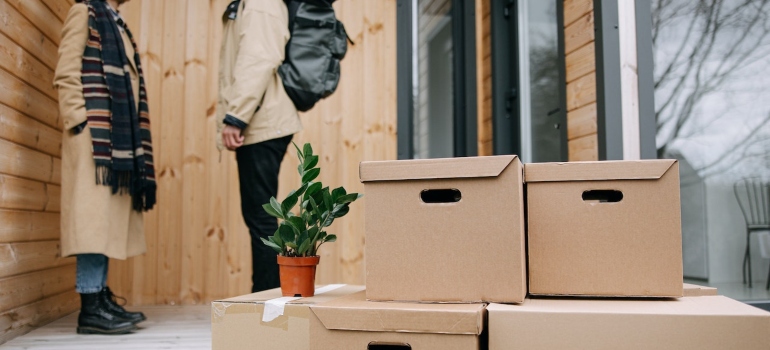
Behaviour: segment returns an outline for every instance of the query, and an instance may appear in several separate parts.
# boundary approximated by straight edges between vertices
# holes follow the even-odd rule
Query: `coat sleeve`
[[[258,9],[246,8],[240,16],[241,23],[238,44],[239,49],[234,68],[234,81],[230,89],[230,96],[226,111],[227,115],[226,119],[234,118],[242,123],[233,123],[241,127],[248,125],[261,103],[269,82],[273,79],[278,67],[283,63],[285,46],[288,39],[285,20],[281,20],[276,14]]]
[[[59,109],[65,130],[70,130],[87,120],[86,115],[85,100],[83,94],[83,87],[81,79],[82,60],[89,34],[88,23],[88,7],[83,4],[76,4],[71,7],[63,27],[61,40],[58,53],[59,57],[54,78],[54,87],[58,90],[59,102]]]

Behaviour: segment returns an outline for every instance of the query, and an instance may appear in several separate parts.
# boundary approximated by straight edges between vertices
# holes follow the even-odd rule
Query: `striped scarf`
[[[132,197],[133,209],[140,212],[150,210],[156,202],[156,188],[147,98],[140,60],[133,37],[123,22],[118,18],[117,23],[112,11],[104,1],[85,1],[89,11],[89,36],[82,63],[82,79],[88,125],[92,136],[93,154],[96,167],[96,184],[110,186],[113,194],[119,193],[129,193]],[[118,25],[123,26],[130,39],[136,53],[134,59],[140,80],[139,91],[140,100],[137,109],[130,77],[130,63],[127,57]]]

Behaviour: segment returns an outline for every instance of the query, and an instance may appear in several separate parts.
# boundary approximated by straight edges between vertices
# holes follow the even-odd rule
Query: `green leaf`
[[[284,242],[283,241],[280,237],[280,236],[277,231],[273,236],[269,236],[268,239],[272,242],[279,246],[279,247],[283,247],[284,246]]]
[[[347,194],[345,189],[343,187],[339,187],[339,188],[334,189],[331,194],[332,195],[332,199],[336,204],[336,202],[340,197],[345,195]]]
[[[309,185],[308,183],[304,183],[300,188],[296,190],[296,193],[298,197],[302,196],[303,194],[307,189]]]
[[[279,231],[280,237],[283,241],[285,245],[287,245],[295,240],[296,237],[295,232],[289,224],[283,223],[279,226]]]
[[[297,152],[298,157],[300,161],[301,164],[303,161],[304,156],[303,153],[296,144],[297,143],[292,142]]]
[[[310,238],[311,242],[311,243],[315,243],[318,239],[319,231],[318,227],[314,226],[308,230],[308,237]]]
[[[309,186],[305,192],[304,198],[306,199],[313,195],[322,189],[322,183],[318,182],[317,182],[309,185]]]
[[[294,207],[297,204],[299,195],[294,191],[292,191],[284,200],[281,204],[281,208],[283,213],[289,213]]]
[[[318,163],[320,158],[316,155],[312,155],[314,156],[309,156],[305,158],[303,166],[304,166],[304,170],[308,170],[315,167]]]
[[[316,220],[320,220],[322,218],[322,214],[315,200],[311,197],[310,200],[310,202],[314,212],[315,217],[316,215]]]
[[[310,247],[310,240],[306,240],[302,242],[302,243],[299,247],[298,251],[300,255],[304,255],[308,250]]]
[[[342,196],[337,199],[336,204],[344,204],[353,202],[358,199],[362,197],[363,196],[356,193],[351,193]]]
[[[297,168],[299,175],[302,176],[304,175],[304,170],[303,165],[304,164],[300,163]]]
[[[319,240],[324,240],[324,239],[327,235],[328,234],[324,231],[320,232],[317,238],[317,242]]]
[[[324,238],[324,242],[335,242],[337,238],[337,236],[333,234],[329,235]]]
[[[304,146],[304,156],[305,158],[309,157],[313,155],[313,151],[310,143],[305,143]]]
[[[298,249],[297,243],[296,245],[294,242],[287,242],[286,245],[290,248],[296,250]]]
[[[263,207],[264,210],[270,215],[274,217],[283,219],[284,218],[282,214],[281,214],[272,207],[271,204],[264,204]]]
[[[302,232],[306,230],[306,226],[305,221],[300,217],[295,217],[288,218],[285,222],[289,224],[293,229],[295,233],[295,234],[299,235],[301,231]]]
[[[350,209],[348,204],[344,204],[338,209],[335,208],[334,212],[333,210],[333,216],[336,218],[340,218],[344,216],[348,213]]]
[[[278,254],[282,253],[282,248],[277,245],[274,243],[261,237],[260,238],[265,245],[271,248],[277,252]]]
[[[331,194],[328,187],[325,187],[323,193],[323,199],[324,207],[325,211],[331,211],[333,207],[333,203]]]
[[[282,209],[281,204],[274,198],[276,197],[271,197],[270,200],[270,204],[273,209],[278,213],[280,213],[279,219],[280,218],[285,218],[285,212],[282,211]]]
[[[320,173],[320,168],[314,168],[309,170],[302,175],[302,182],[305,183],[312,181],[318,177]]]

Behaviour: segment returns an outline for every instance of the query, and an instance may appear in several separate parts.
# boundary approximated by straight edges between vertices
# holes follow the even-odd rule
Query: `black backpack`
[[[336,90],[340,77],[340,61],[346,55],[348,37],[343,25],[336,17],[332,4],[336,0],[285,0],[289,14],[289,28],[291,37],[285,48],[285,59],[278,72],[282,79],[285,90],[299,111],[306,111],[310,109],[321,99],[330,95]]]

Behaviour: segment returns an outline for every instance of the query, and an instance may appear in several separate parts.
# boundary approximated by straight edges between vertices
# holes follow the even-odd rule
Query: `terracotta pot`
[[[315,279],[316,267],[320,260],[320,256],[308,257],[287,257],[278,255],[277,260],[279,267],[280,283],[283,296],[294,296],[309,297],[314,295],[315,287]]]

